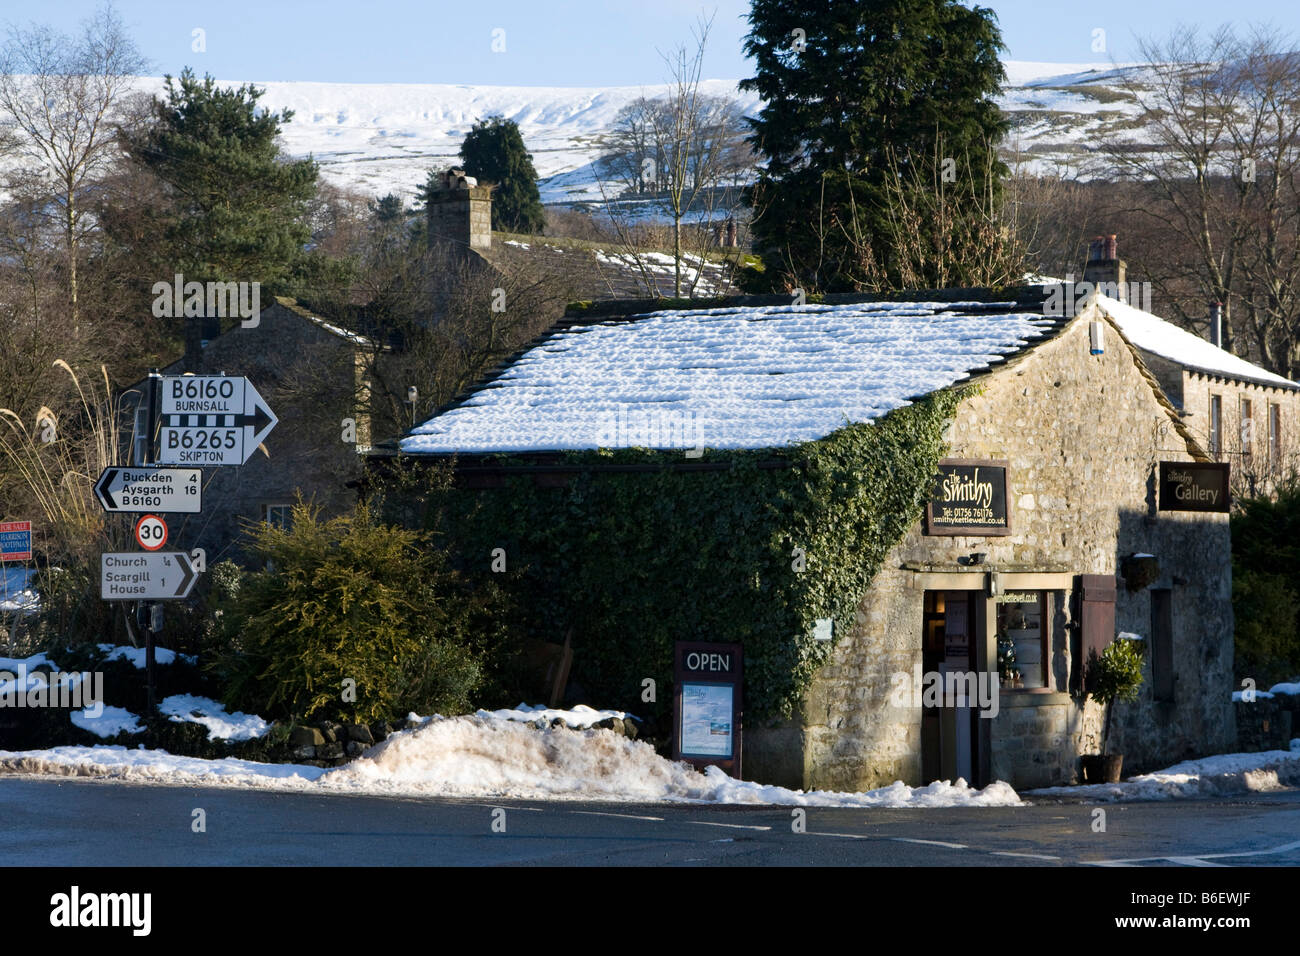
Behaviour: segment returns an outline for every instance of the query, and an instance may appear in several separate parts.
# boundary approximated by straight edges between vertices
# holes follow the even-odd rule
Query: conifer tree
[[[898,279],[892,240],[902,218],[889,205],[899,199],[898,184],[942,183],[978,200],[968,215],[987,217],[990,196],[996,204],[1006,170],[993,153],[1006,125],[993,98],[1005,76],[998,54],[1004,48],[994,14],[986,8],[964,6],[954,0],[753,0],[745,49],[757,64],[755,76],[742,82],[740,88],[760,94],[765,105],[752,123],[752,142],[763,164],[759,178],[746,197],[754,209],[752,230],[770,287],[800,287],[812,292],[859,289],[867,272]]]
[[[493,116],[476,123],[461,146],[460,155],[466,174],[496,186],[492,198],[492,227],[499,230],[526,233],[539,233],[546,223],[537,183],[537,174],[516,123],[500,116]]]

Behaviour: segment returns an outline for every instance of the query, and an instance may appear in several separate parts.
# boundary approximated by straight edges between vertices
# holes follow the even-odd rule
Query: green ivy
[[[447,490],[428,524],[441,524],[467,575],[494,576],[513,592],[522,614],[515,624],[530,636],[559,643],[571,632],[574,656],[571,674],[591,703],[664,716],[670,707],[673,643],[684,639],[744,644],[746,714],[750,723],[774,721],[796,713],[815,674],[828,658],[832,645],[812,637],[816,619],[833,618],[835,641],[855,627],[855,610],[890,550],[920,516],[944,447],[943,431],[967,391],[947,391],[896,410],[873,424],[849,424],[821,440],[785,448],[774,468],[774,451],[708,451],[697,461],[723,463],[723,470],[687,470],[670,467],[685,460],[680,452],[623,449],[568,453],[564,459],[578,470],[562,487],[541,487],[527,471],[509,475],[504,488]],[[617,463],[649,465],[652,471],[600,471],[599,466]],[[491,570],[493,548],[506,549],[507,574]],[[654,678],[659,692],[653,705],[642,700],[643,679]],[[527,459],[498,456],[500,464],[528,467]]]

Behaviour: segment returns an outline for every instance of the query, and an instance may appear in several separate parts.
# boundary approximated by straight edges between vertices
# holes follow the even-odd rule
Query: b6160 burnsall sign
[[[162,378],[161,427],[158,459],[161,463],[200,466],[243,465],[279,421],[252,384],[242,377],[212,376],[172,376]]]

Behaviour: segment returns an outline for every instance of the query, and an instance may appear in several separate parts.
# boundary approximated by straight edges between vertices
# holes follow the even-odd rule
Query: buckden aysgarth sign
[[[1008,462],[1000,460],[981,461],[962,459],[940,460],[926,511],[926,533],[930,535],[997,536],[1011,534],[1011,526],[1007,482]]]

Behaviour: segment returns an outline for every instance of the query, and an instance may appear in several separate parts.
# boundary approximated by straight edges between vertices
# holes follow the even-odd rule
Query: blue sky
[[[293,80],[573,86],[636,85],[661,81],[666,70],[658,52],[688,40],[697,15],[717,10],[704,73],[714,78],[740,78],[752,72],[741,51],[749,0],[476,0],[117,0],[116,7],[157,74],[178,72],[186,65],[226,80]],[[1175,21],[1214,27],[1230,18],[1238,23],[1269,23],[1285,34],[1300,35],[1300,6],[1291,0],[1101,0],[985,0],[998,16],[1012,59],[1064,62],[1136,59],[1134,35],[1163,35]],[[98,0],[58,0],[24,7],[7,0],[0,4],[0,21],[22,23],[33,18],[69,32],[98,5]],[[1105,30],[1106,53],[1093,53],[1094,30]],[[194,52],[193,30],[204,30],[205,52]],[[492,52],[494,30],[505,31],[496,35],[503,52]]]

